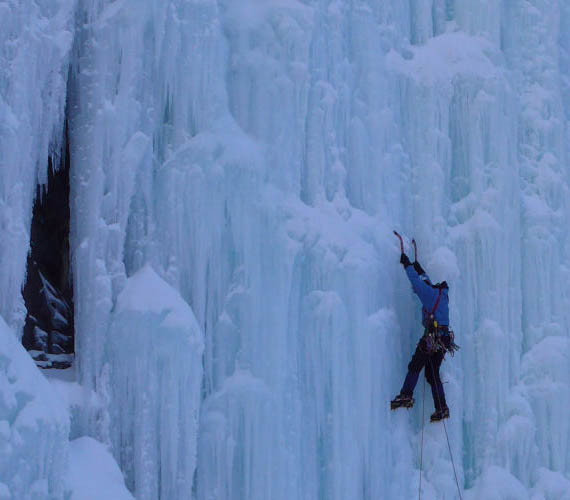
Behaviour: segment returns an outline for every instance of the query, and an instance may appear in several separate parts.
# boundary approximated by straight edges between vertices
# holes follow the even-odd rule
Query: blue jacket
[[[449,326],[449,307],[448,288],[443,288],[439,289],[432,286],[429,278],[426,273],[419,275],[412,265],[408,265],[405,269],[407,275],[412,285],[414,293],[418,296],[422,304],[422,322],[424,326],[428,326],[427,322],[436,302],[441,289],[441,295],[439,304],[434,314],[435,319],[440,326]]]

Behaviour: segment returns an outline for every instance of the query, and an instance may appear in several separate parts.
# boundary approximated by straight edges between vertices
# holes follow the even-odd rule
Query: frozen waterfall
[[[398,262],[400,251],[391,229],[417,239],[421,263],[433,279],[449,281],[451,322],[461,351],[441,366],[451,417],[446,426],[463,499],[570,500],[570,106],[570,0],[0,0],[0,449],[0,499],[85,499],[108,477],[106,497],[146,499],[177,500],[364,500],[417,498],[423,426],[422,499],[459,498],[443,426],[429,424],[430,397],[422,417],[422,377],[416,389],[414,410],[391,412],[388,403],[401,387],[407,364],[421,333],[420,307]],[[48,179],[48,163],[69,152],[70,252],[73,285],[76,383],[70,405],[44,378],[18,344],[27,312],[20,291],[25,283],[34,193]],[[103,464],[89,481],[84,472],[95,462]]]

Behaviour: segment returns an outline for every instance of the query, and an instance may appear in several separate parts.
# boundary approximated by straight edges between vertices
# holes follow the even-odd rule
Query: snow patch
[[[495,62],[497,51],[496,47],[486,38],[469,35],[461,31],[456,31],[439,35],[430,39],[423,45],[409,47],[404,56],[392,49],[386,56],[388,66],[397,72],[414,78],[417,82],[427,86],[437,85],[437,82],[448,82],[458,75],[487,79],[500,76],[503,72]]]
[[[0,315],[0,438],[0,483],[4,486],[0,490],[9,491],[13,499],[32,498],[35,493],[41,499],[48,498],[63,499],[63,481],[67,460],[68,448],[69,416],[65,404],[40,371]]]
[[[529,496],[527,491],[522,483],[505,469],[497,466],[490,466],[484,470],[471,490],[465,492],[465,500],[477,500],[481,499],[490,500],[528,500]]]
[[[69,442],[69,469],[66,482],[69,496],[67,500],[134,500],[133,496],[126,488],[122,474],[114,458],[106,446],[90,437],[82,437]]]

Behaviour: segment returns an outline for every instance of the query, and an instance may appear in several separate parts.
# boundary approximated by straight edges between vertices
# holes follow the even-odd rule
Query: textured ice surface
[[[0,498],[13,499],[63,499],[64,491],[63,479],[66,471],[68,450],[69,415],[58,395],[40,372],[4,320],[0,316]]]
[[[176,291],[160,278],[148,265],[130,277],[119,297],[113,315],[107,346],[110,365],[109,382],[110,436],[114,452],[126,476],[127,484],[138,499],[150,500],[160,498],[184,498],[190,495],[196,463],[196,445],[202,371],[201,359],[203,348],[203,335],[191,310]]]
[[[62,141],[69,58],[73,37],[73,14],[76,2],[66,0],[32,1],[16,1],[0,2],[0,150],[0,229],[3,235],[0,241],[0,313],[19,335],[25,318],[24,302],[20,293],[25,275],[26,256],[29,248],[31,215],[36,184],[47,180],[47,155],[57,155]]]
[[[229,0],[103,0],[72,2],[24,2],[20,10],[1,2],[0,32],[7,43],[2,62],[21,52],[20,68],[38,68],[34,75],[1,67],[0,105],[8,118],[0,124],[2,231],[0,267],[2,313],[15,325],[24,318],[18,309],[34,183],[45,162],[53,125],[61,138],[63,99],[66,92],[72,175],[71,199],[77,364],[80,384],[106,399],[136,388],[109,406],[111,419],[87,410],[77,428],[111,441],[130,488],[140,496],[172,497],[175,478],[185,491],[176,498],[250,500],[411,498],[417,496],[421,411],[389,413],[388,402],[400,386],[419,332],[419,309],[399,265],[393,227],[418,239],[422,263],[435,280],[446,278],[450,284],[451,318],[462,351],[441,368],[452,416],[447,426],[461,486],[473,497],[551,499],[563,494],[570,476],[569,381],[569,226],[570,6],[568,0],[453,1]],[[190,306],[204,335],[203,374],[177,371],[191,368],[182,361],[200,350],[171,349],[186,337],[161,325],[152,298],[126,284],[148,262],[172,288],[159,281],[158,289]],[[426,428],[423,467],[424,498],[455,499],[455,481],[441,425]],[[160,388],[167,380],[201,391],[200,408]],[[74,12],[72,57],[69,37],[25,38],[38,27],[67,33]],[[118,298],[126,285],[137,307],[120,308]],[[169,353],[176,361],[159,371],[161,356]],[[146,431],[174,421],[163,436]],[[44,102],[56,110],[45,123]],[[190,459],[173,466],[177,452]],[[29,124],[17,135],[17,119]],[[153,342],[168,337],[164,351]],[[199,431],[191,430],[199,410]],[[151,397],[138,399],[143,386]],[[192,422],[182,435],[180,422]]]

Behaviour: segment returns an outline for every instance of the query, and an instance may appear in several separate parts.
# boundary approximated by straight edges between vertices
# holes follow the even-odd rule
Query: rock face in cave
[[[38,365],[43,368],[66,368],[72,363],[74,350],[73,293],[70,271],[69,250],[69,168],[67,151],[63,152],[56,168],[53,156],[49,161],[48,185],[42,186],[38,185],[34,206],[31,233],[30,249],[27,262],[27,277],[23,292],[27,313],[22,342],[25,348],[29,350]]]

